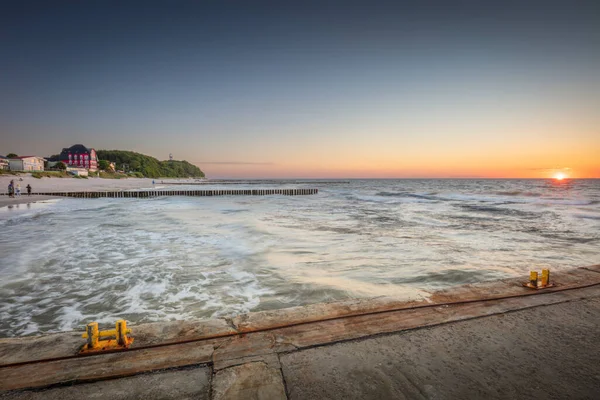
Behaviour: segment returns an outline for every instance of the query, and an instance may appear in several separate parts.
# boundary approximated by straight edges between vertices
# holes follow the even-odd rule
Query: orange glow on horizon
[[[564,174],[563,180],[600,178],[600,134],[587,123],[573,124],[544,124],[520,122],[510,126],[501,125],[481,126],[474,122],[471,126],[461,120],[447,126],[428,125],[404,127],[396,121],[390,121],[388,125],[370,125],[365,122],[348,128],[346,122],[324,128],[315,127],[308,134],[299,128],[290,128],[275,141],[261,141],[240,143],[233,147],[229,142],[216,148],[202,147],[200,142],[191,144],[190,150],[198,146],[199,154],[183,155],[184,159],[213,161],[205,163],[197,163],[210,178],[298,178],[341,179],[345,178],[368,179],[420,178],[527,179],[555,179],[557,174]],[[419,133],[410,133],[418,128]],[[226,164],[222,160],[233,161]]]
[[[591,163],[585,164],[569,163],[568,172],[566,167],[546,167],[543,160],[515,166],[502,166],[490,165],[483,162],[449,162],[442,165],[433,161],[429,164],[412,162],[384,162],[368,162],[358,162],[348,165],[341,163],[308,163],[300,164],[289,162],[276,162],[272,165],[245,165],[241,167],[234,165],[199,165],[209,178],[247,178],[251,179],[264,178],[305,178],[340,179],[345,178],[368,179],[379,178],[384,179],[407,178],[464,178],[487,179],[553,179],[560,181],[571,179],[600,178],[600,168]]]
[[[564,180],[566,177],[567,176],[563,173],[557,173],[554,177],[555,179],[561,181],[559,180]]]
[[[453,147],[450,143],[418,145],[406,140],[396,142],[391,138],[389,145],[361,143],[360,149],[341,140],[336,147],[331,143],[324,143],[320,146],[301,146],[282,149],[262,158],[249,159],[242,154],[230,154],[221,158],[248,161],[247,163],[197,163],[210,178],[330,178],[334,179],[351,178],[363,179],[380,178],[386,179],[403,178],[543,179],[554,179],[561,173],[564,179],[600,178],[600,164],[598,160],[599,146],[594,143],[569,142],[560,148],[548,144],[520,143],[518,147],[501,143],[493,147],[489,146],[473,148],[469,142],[457,144]]]

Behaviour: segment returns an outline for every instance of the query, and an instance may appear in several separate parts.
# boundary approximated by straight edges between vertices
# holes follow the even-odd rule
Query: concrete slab
[[[260,355],[256,356],[246,357],[234,359],[229,359],[221,361],[216,361],[213,365],[213,371],[217,372],[217,371],[235,366],[253,362],[263,362],[269,366],[270,368],[281,369],[278,355],[275,352],[270,354]]]
[[[285,400],[287,399],[280,369],[265,362],[260,361],[258,362],[252,362],[220,370],[214,374],[212,382],[212,399],[215,400]]]
[[[134,332],[135,340],[131,347],[134,348],[156,344],[200,338],[220,336],[238,332],[224,319],[220,317],[215,319],[184,321],[178,321],[149,323],[131,326]]]
[[[521,297],[504,300],[496,300],[446,306],[438,306],[372,314],[289,327],[272,331],[276,343],[284,343],[292,345],[298,349],[385,333],[395,332],[485,316],[517,310],[541,305],[552,304],[578,299],[582,297],[595,297],[600,296],[600,285],[573,291],[553,292],[532,296]]]
[[[408,299],[384,296],[375,298],[347,300],[293,307],[282,309],[255,312],[239,315],[231,319],[233,325],[237,328],[239,332],[247,332],[255,330],[301,323],[308,323],[321,320],[324,318],[331,318],[392,309],[401,306],[408,306],[418,304],[422,304],[428,293],[423,292],[423,296],[418,298]]]
[[[587,399],[597,398],[600,385],[600,297],[534,308],[379,337],[321,347],[280,355],[281,364],[290,399],[419,399],[508,399],[554,398]]]
[[[213,344],[199,343],[188,343],[183,345],[161,347],[150,349],[93,356],[64,360],[40,363],[28,364],[12,367],[6,367],[0,370],[0,390],[11,390],[27,388],[44,387],[54,384],[60,384],[91,381],[129,376],[151,371],[209,363],[214,349]]]
[[[77,354],[85,342],[81,336],[82,332],[69,332],[49,334],[36,336],[0,339],[0,365],[16,363],[42,359],[70,356]],[[132,335],[135,339],[130,348],[135,348],[178,341],[231,334],[236,332],[225,319],[212,319],[199,321],[173,321],[162,323],[149,323],[129,326],[133,331]],[[114,329],[114,326],[101,325],[100,329]]]
[[[180,400],[193,399],[209,399],[211,372],[210,368],[202,367],[189,369],[159,372],[112,380],[62,387],[39,391],[12,392],[2,396],[2,400],[69,400],[92,399],[131,400],[143,399],[148,400],[160,400],[176,399]]]
[[[596,264],[598,265],[587,266],[589,267],[583,267],[586,269],[591,271],[598,272],[600,273],[600,264]]]
[[[474,318],[543,305],[572,301],[585,297],[600,297],[600,284],[582,289],[546,293],[538,295],[445,306],[440,305],[351,317],[280,328],[264,332],[248,333],[220,339],[149,348],[126,352],[7,367],[1,368],[0,381],[0,390],[42,387],[58,383],[78,382],[127,376],[142,372],[212,362],[217,363],[249,357],[267,355],[379,334],[394,332]]]
[[[277,331],[272,332],[260,332],[235,336],[220,344],[213,354],[213,361],[216,362],[252,356],[256,356],[286,351],[291,351],[297,348],[277,335]]]
[[[45,358],[52,358],[68,356],[76,354],[85,342],[80,333],[76,332],[65,332],[33,336],[24,337],[4,338],[0,339],[0,365],[23,362]]]

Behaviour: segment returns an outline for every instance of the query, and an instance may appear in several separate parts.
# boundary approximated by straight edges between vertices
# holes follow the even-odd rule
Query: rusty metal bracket
[[[86,332],[81,336],[87,340],[87,342],[82,348],[79,353],[92,353],[106,351],[123,349],[128,348],[134,339],[127,335],[131,333],[131,329],[128,329],[125,320],[117,320],[115,329],[103,331],[99,331],[97,322],[93,322],[86,325]],[[100,340],[101,337],[109,337],[109,339],[104,340]]]
[[[541,281],[538,280],[538,275],[537,271],[530,271],[530,278],[528,282],[523,283],[523,286],[528,288],[535,289],[542,289],[554,287],[556,286],[554,282],[550,282],[550,269],[543,269],[541,276]]]

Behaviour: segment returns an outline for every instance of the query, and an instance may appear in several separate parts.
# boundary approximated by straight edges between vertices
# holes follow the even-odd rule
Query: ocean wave
[[[485,213],[489,213],[500,216],[504,216],[517,217],[527,219],[532,219],[539,218],[540,211],[530,211],[520,210],[512,208],[501,207],[497,207],[486,205],[461,204],[457,206],[461,209],[472,212]]]
[[[414,284],[420,287],[446,287],[449,285],[456,285],[472,283],[489,280],[497,279],[506,275],[496,270],[489,270],[469,268],[470,269],[445,269],[438,271],[430,271],[407,277],[394,279],[392,283],[401,284]]]
[[[10,210],[0,214],[2,225],[0,269],[0,337],[82,328],[90,319],[113,324],[120,317],[135,323],[234,315],[241,312],[387,293],[407,293],[423,287],[441,289],[452,285],[526,274],[534,263],[549,264],[553,269],[597,263],[600,240],[598,233],[600,186],[589,183],[563,191],[542,187],[535,182],[444,181],[359,181],[343,187],[331,185],[314,197],[257,197],[122,199],[65,199],[34,212]]]
[[[529,204],[552,205],[591,205],[598,204],[598,201],[584,198],[564,198],[546,197],[542,194],[533,192],[523,191],[500,191],[487,194],[471,193],[421,193],[381,191],[375,195],[355,194],[350,197],[364,201],[389,204],[406,203],[462,202],[467,203],[472,202],[502,204]]]
[[[574,243],[583,244],[588,244],[600,241],[600,237],[587,237],[573,236],[573,234],[563,233],[541,232],[540,231],[539,235],[545,238]]]
[[[501,191],[493,192],[493,194],[503,196],[518,196],[535,197],[539,197],[543,195],[541,193],[524,191],[519,190],[515,190],[513,191]]]
[[[593,214],[578,213],[573,215],[574,217],[583,219],[598,220],[600,221],[600,215],[594,214]]]
[[[356,199],[367,202],[390,204],[415,203],[429,203],[438,201],[440,200],[432,197],[413,194],[407,193],[406,194],[385,192],[380,192],[375,195],[367,195],[355,194],[350,197]]]
[[[536,203],[540,204],[553,205],[567,205],[582,206],[598,204],[598,202],[586,199],[572,199],[570,200],[564,199],[544,198],[540,198]]]
[[[426,200],[431,201],[440,201],[440,198],[439,198],[432,194],[420,194],[416,193],[396,192],[379,192],[378,191],[377,196],[388,197],[397,197],[399,198],[406,197],[410,198]]]
[[[436,197],[436,198],[443,201],[466,202],[498,203],[515,204],[527,204],[550,205],[589,205],[598,204],[598,202],[596,201],[584,198],[574,198],[569,199],[549,197],[543,197],[543,195],[535,196],[524,195],[522,197],[518,195],[496,196],[492,196],[481,194],[469,194],[447,193]]]

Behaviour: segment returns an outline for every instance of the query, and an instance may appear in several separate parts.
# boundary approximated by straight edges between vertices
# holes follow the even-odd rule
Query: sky
[[[561,172],[572,178],[600,177],[600,1],[363,1],[144,1],[26,1],[6,1],[0,14],[0,153],[49,156],[77,143],[98,149],[132,150],[166,160],[169,155],[195,163],[211,178],[546,178]]]

